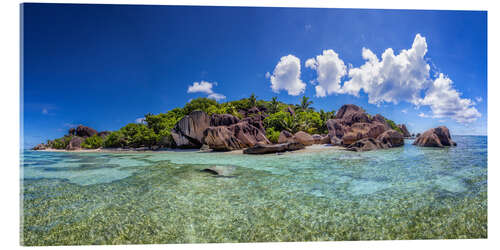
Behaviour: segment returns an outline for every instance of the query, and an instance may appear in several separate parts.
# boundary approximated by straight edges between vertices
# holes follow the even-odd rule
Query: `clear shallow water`
[[[24,194],[23,241],[28,245],[97,244],[219,242],[392,239],[453,238],[483,238],[487,236],[487,138],[476,136],[456,136],[457,147],[441,149],[411,146],[412,140],[407,140],[404,147],[362,153],[339,150],[329,150],[318,152],[298,152],[279,155],[250,155],[219,153],[203,153],[194,151],[149,153],[76,153],[24,151],[22,158],[22,175]],[[234,178],[217,178],[199,170],[212,165],[235,165]]]

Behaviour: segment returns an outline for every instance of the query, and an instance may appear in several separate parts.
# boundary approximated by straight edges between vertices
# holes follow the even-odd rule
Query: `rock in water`
[[[236,167],[234,166],[227,166],[215,165],[217,166],[212,166],[208,168],[203,169],[202,171],[204,172],[208,172],[214,174],[218,176],[231,177],[232,173],[235,171]]]
[[[202,144],[202,140],[204,135],[204,131],[210,126],[210,118],[205,112],[196,110],[192,112],[188,115],[184,116],[174,127],[171,132],[173,138],[177,147],[184,148],[200,148]]]
[[[456,146],[457,144],[451,140],[451,135],[450,137],[449,129],[445,126],[441,126],[439,127],[430,129],[426,131],[417,138],[413,144],[414,145],[425,147],[439,147],[452,146]]]
[[[391,129],[384,132],[377,137],[377,141],[378,140],[383,144],[388,145],[389,149],[391,147],[396,147],[403,146],[404,144],[404,139],[402,134],[392,129]]]
[[[412,136],[411,135],[408,130],[405,124],[400,124],[396,126],[402,131],[403,135],[403,137],[407,138]]]
[[[384,144],[382,144],[379,140],[371,138],[364,138],[362,139],[357,141],[348,146],[347,145],[347,150],[360,152],[365,151],[387,148]]]
[[[297,142],[291,142],[287,143],[275,144],[270,145],[266,145],[258,144],[252,147],[248,148],[243,151],[244,154],[263,154],[274,153],[297,150],[305,148],[305,145],[301,143]]]

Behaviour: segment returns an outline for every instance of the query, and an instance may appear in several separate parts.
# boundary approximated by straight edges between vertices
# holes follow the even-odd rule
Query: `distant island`
[[[328,144],[354,151],[365,151],[403,146],[405,138],[416,138],[414,145],[436,147],[454,146],[457,144],[451,140],[449,130],[443,126],[431,129],[420,135],[410,134],[405,124],[399,124],[379,114],[372,116],[359,106],[348,104],[341,106],[339,110],[317,111],[311,107],[312,103],[305,95],[299,104],[285,104],[274,97],[270,101],[258,100],[253,93],[249,98],[222,103],[206,98],[193,99],[182,108],[175,108],[165,113],[145,115],[142,123],[130,123],[116,131],[105,131],[99,132],[89,127],[81,125],[68,131],[67,135],[35,146],[33,150],[73,150],[106,148],[111,149],[143,149],[156,150],[168,148],[195,149],[219,151],[243,150],[243,153],[252,154],[272,153],[297,150],[313,144]]]

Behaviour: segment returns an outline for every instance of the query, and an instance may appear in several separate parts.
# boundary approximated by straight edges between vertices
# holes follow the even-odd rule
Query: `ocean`
[[[411,145],[414,140],[406,140],[403,147],[366,152],[354,152],[337,149],[327,149],[266,155],[248,155],[232,153],[207,153],[189,150],[181,151],[107,153],[24,151],[21,156],[21,244],[29,246],[36,245],[141,244],[220,242],[251,242],[426,239],[487,238],[487,136],[453,136],[459,146],[447,148],[424,148]],[[213,165],[228,166],[232,169],[230,176],[218,177],[200,170]]]

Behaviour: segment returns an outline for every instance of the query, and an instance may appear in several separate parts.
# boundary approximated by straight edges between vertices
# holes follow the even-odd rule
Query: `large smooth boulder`
[[[203,143],[207,145],[211,149],[218,151],[227,151],[241,149],[245,146],[234,136],[234,132],[230,130],[224,126],[219,126],[217,127],[210,127],[205,130],[204,133]]]
[[[42,144],[39,144],[32,148],[32,150],[45,150],[47,148],[45,144],[41,143]]]
[[[330,139],[328,135],[324,135],[314,134],[312,136],[314,140],[314,144],[330,144]]]
[[[177,147],[184,148],[200,148],[202,144],[202,140],[204,136],[204,132],[210,125],[211,118],[203,111],[193,111],[188,115],[184,116],[174,127],[171,131],[171,134],[174,140]]]
[[[230,126],[230,125],[238,123],[240,120],[236,117],[232,115],[228,114],[214,114],[211,116],[210,125],[211,126]]]
[[[404,137],[411,137],[411,135],[407,128],[405,124],[400,124],[396,126],[402,131]]]
[[[95,129],[86,126],[80,125],[76,128],[76,136],[83,137],[90,137],[98,133]]]
[[[413,145],[415,145],[425,147],[439,147],[452,146],[456,146],[457,144],[453,141],[451,139],[450,133],[448,128],[444,126],[440,126],[440,127],[430,129],[426,131],[422,134],[414,141]]]
[[[305,145],[305,146],[309,146],[314,144],[314,139],[311,135],[307,133],[302,131],[297,131],[299,132],[295,133],[293,137],[295,141],[296,141]]]
[[[388,148],[388,146],[384,144],[382,144],[379,140],[372,138],[364,138],[362,139],[357,141],[348,146],[347,145],[347,150],[360,152],[367,151],[375,150],[379,149]]]
[[[248,154],[262,154],[275,153],[289,151],[299,150],[305,148],[305,147],[306,146],[301,143],[297,142],[291,142],[287,143],[275,144],[268,145],[258,144],[252,147],[243,150],[243,153]]]
[[[355,123],[349,128],[347,134],[346,132],[342,138],[342,141],[343,145],[349,145],[361,139],[366,138],[376,138],[386,130],[385,126],[383,124],[379,123]]]
[[[246,121],[243,121],[236,124],[229,126],[228,129],[233,132],[234,136],[246,147],[251,147],[258,143],[265,144],[270,144],[270,142],[264,134],[266,133]]]
[[[339,138],[337,139],[342,139],[342,138],[346,132],[348,127],[342,124],[340,120],[338,119],[329,119],[326,123],[326,125],[328,130],[328,134],[332,140],[333,137]]]
[[[391,128],[387,121],[385,117],[379,114],[376,114],[376,115],[372,117],[372,122],[377,122],[383,124],[386,129],[387,131],[387,129],[391,129]]]
[[[377,140],[386,145],[390,148],[390,147],[394,147],[403,146],[404,144],[404,138],[402,134],[392,129],[384,132],[377,137]]]
[[[285,143],[294,141],[293,134],[292,134],[288,131],[284,130],[282,131],[281,131],[278,139],[278,143]]]
[[[336,115],[335,115],[337,119],[342,119],[343,117],[352,113],[360,112],[364,112],[359,106],[352,104],[348,104],[341,106],[341,108],[337,111]]]
[[[66,148],[66,150],[77,150],[81,149],[81,144],[84,142],[85,138],[77,136],[73,136],[75,137],[72,137],[68,144]]]

